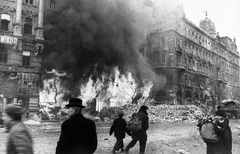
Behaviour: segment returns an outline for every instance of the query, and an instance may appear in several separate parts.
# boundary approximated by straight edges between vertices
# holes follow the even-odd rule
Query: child
[[[114,136],[115,136],[117,141],[116,142],[114,147],[113,148],[112,153],[115,154],[120,148],[122,153],[124,151],[123,149],[124,145],[123,140],[125,137],[125,131],[130,137],[131,135],[130,131],[126,128],[126,121],[122,118],[124,114],[122,111],[119,111],[118,114],[118,118],[114,120],[114,121],[110,129],[109,135],[111,136],[113,133],[114,131]]]

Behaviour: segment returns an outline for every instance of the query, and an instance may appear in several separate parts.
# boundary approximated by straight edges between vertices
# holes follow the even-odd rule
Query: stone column
[[[22,0],[17,0],[16,9],[16,20],[14,24],[14,35],[17,36],[22,36],[21,32],[22,30],[22,26],[21,22],[23,21],[21,21],[22,15]]]
[[[44,1],[43,0],[39,0],[39,5],[38,18],[38,27],[43,27],[43,21],[44,7]]]
[[[39,4],[38,9],[39,10],[38,13],[38,25],[36,29],[37,31],[36,35],[36,39],[40,40],[44,40],[43,35],[43,23],[44,9],[44,0],[39,0]]]

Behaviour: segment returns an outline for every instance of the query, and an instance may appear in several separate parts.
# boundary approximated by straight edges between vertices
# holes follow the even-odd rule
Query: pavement
[[[50,123],[45,124],[28,126],[30,131],[31,131],[33,137],[34,143],[34,148],[35,154],[55,154],[55,150],[60,133],[60,128],[61,124],[59,123],[54,123],[56,124]],[[167,125],[163,126],[159,129],[158,130],[159,126],[160,125],[152,125],[150,126],[149,135],[149,141],[146,154],[147,153],[156,154],[161,154],[162,147],[157,144],[156,140],[162,143],[162,141],[166,140],[170,140],[176,138],[188,137],[189,135],[188,133],[191,128],[192,130],[192,126],[195,127],[194,124],[189,124],[184,127],[189,127],[186,129],[184,129],[184,132],[176,130],[174,126],[174,129],[170,129],[171,125]],[[96,151],[95,154],[110,154],[110,152],[116,140],[113,135],[111,136],[108,135],[109,130],[111,125],[111,123],[96,123],[98,138],[98,146]],[[0,154],[5,153],[5,152],[6,144],[5,146],[7,134],[5,132],[5,128],[0,128],[0,140],[3,142],[0,142]],[[138,145],[131,149],[131,150],[130,154],[137,154],[139,149],[139,145]],[[124,140],[125,145],[131,141],[131,137],[130,136],[126,136]],[[163,133],[159,133],[159,130],[161,130],[160,131],[165,130],[165,134]],[[187,126],[189,125],[190,127]],[[164,153],[167,154],[169,153]]]
[[[46,122],[39,125],[28,125],[29,129],[30,130],[33,137],[34,143],[34,154],[53,154],[56,152],[55,151],[61,130],[61,123],[51,122]],[[105,142],[103,143],[109,142],[109,140],[105,140],[107,135],[100,135],[103,134],[108,134],[109,129],[110,127],[110,123],[105,123],[104,125],[100,123],[96,123],[98,136],[98,140],[101,142]],[[5,152],[6,148],[6,145],[7,133],[5,133],[5,128],[0,128],[0,140],[3,142],[0,142],[0,154],[7,153]],[[97,151],[94,153],[103,153],[101,152],[102,147],[101,147],[98,147],[98,152]],[[105,149],[104,151],[109,150],[110,152],[110,148],[103,147]],[[108,147],[111,147],[111,145],[107,143]]]
[[[155,125],[150,125],[148,132],[148,139],[146,151],[146,154],[182,154],[186,153],[191,154],[195,153],[198,154],[203,154],[205,150],[205,145],[200,137],[196,127],[196,123],[162,123]],[[40,125],[34,125],[28,126],[32,134],[34,142],[34,148],[35,154],[55,154],[55,150],[60,133],[60,129],[61,123],[43,123]],[[109,137],[108,133],[111,125],[111,123],[96,123],[98,138],[98,146],[95,154],[109,154],[116,140],[113,135]],[[238,134],[240,131],[240,121],[232,121],[231,125],[233,133],[233,154],[239,154],[240,150],[239,151],[240,140]],[[7,135],[5,132],[5,128],[0,128],[0,140],[3,142],[0,142],[0,154],[5,154],[6,142]],[[138,154],[139,146],[140,145],[136,145],[133,149],[132,147],[130,154]],[[127,135],[124,141],[125,145],[131,141],[131,137]]]

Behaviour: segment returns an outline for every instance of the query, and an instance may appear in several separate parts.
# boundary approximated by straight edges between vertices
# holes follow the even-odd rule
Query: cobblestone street
[[[194,123],[163,123],[156,125],[150,125],[150,128],[148,132],[148,139],[146,151],[146,154],[179,154],[179,151],[184,151],[184,154],[201,154],[205,153],[205,143],[201,139]],[[59,131],[55,132],[51,132],[45,133],[41,131],[41,127],[39,126],[31,129],[34,141],[34,146],[35,154],[54,154],[56,146],[60,133]],[[94,154],[109,154],[115,142],[115,138],[108,135],[109,125],[105,126],[97,126],[98,140],[98,146],[97,150]],[[239,154],[240,150],[240,139],[238,135],[239,131],[238,127],[240,123],[239,121],[231,122],[231,126],[233,134],[233,154]],[[0,153],[3,154],[5,153],[5,147],[6,138],[7,134],[3,132],[6,130],[4,128],[0,128]],[[134,148],[130,150],[130,154],[138,154],[138,150],[139,146],[137,142],[137,144]],[[131,141],[131,137],[127,136],[124,141],[125,145]]]

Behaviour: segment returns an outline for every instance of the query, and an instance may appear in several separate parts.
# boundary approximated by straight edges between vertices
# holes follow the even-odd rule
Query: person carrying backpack
[[[139,140],[140,147],[139,154],[144,154],[145,152],[146,145],[147,139],[147,135],[146,131],[148,130],[149,126],[149,120],[147,111],[148,107],[144,105],[142,105],[139,110],[138,113],[136,113],[139,118],[140,118],[141,122],[141,128],[140,130],[136,132],[132,132],[132,141],[126,146],[125,150],[125,154],[128,154],[129,153],[129,149],[135,146],[135,145]]]
[[[232,154],[232,135],[231,130],[229,124],[229,120],[225,112],[220,108],[222,107],[218,106],[214,116],[210,118],[201,119],[198,125],[200,132],[201,135],[206,144],[207,149],[206,150],[207,154]],[[207,122],[212,122],[214,127],[214,131],[209,130],[205,130],[203,133],[203,129],[206,129],[206,123],[207,120],[211,120]],[[207,137],[210,140],[206,140]],[[213,137],[216,136],[218,137]]]
[[[123,118],[124,113],[121,111],[119,111],[118,114],[118,118],[114,120],[112,125],[110,129],[109,135],[111,136],[114,132],[114,136],[115,136],[117,141],[116,142],[113,148],[112,153],[115,154],[116,152],[117,151],[121,149],[121,153],[122,152],[124,151],[123,146],[124,148],[124,144],[123,140],[125,137],[125,131],[130,137],[131,135],[130,131],[126,128],[126,122]]]

